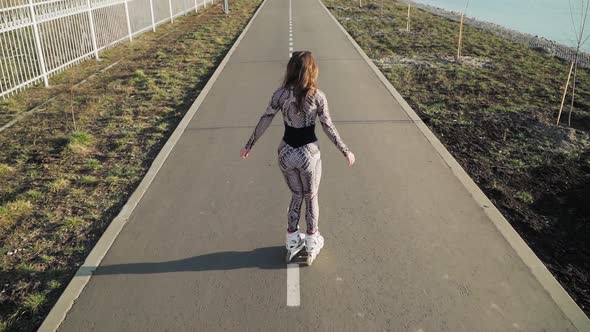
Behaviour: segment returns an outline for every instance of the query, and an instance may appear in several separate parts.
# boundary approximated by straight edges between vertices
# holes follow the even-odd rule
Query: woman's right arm
[[[355,156],[344,143],[332,121],[329,110],[327,99],[322,91],[318,91],[317,102],[317,113],[321,123],[323,129],[325,133],[341,153],[347,158],[349,166],[353,165],[355,161]]]
[[[271,123],[274,117],[279,109],[280,101],[282,98],[285,91],[284,89],[278,89],[273,95],[265,111],[261,117],[251,136],[243,149],[248,151],[252,149],[253,146],[256,142],[263,134]],[[244,157],[244,155],[241,156]]]
[[[332,121],[329,111],[327,100],[323,92],[318,91],[317,102],[317,113],[322,126],[323,130],[328,137],[341,153],[346,156],[346,154],[349,150],[347,146],[345,145]]]

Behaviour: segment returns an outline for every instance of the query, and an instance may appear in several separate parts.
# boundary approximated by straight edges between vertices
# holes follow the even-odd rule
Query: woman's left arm
[[[317,100],[317,113],[323,129],[325,133],[341,153],[346,156],[349,151],[348,147],[345,145],[332,121],[329,110],[327,99],[323,93],[324,92],[319,92]]]

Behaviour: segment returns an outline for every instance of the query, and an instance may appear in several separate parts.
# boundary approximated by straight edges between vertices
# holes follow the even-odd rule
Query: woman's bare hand
[[[355,163],[355,156],[351,151],[347,152],[346,156],[348,163],[349,168],[351,166]]]
[[[248,157],[249,155],[250,150],[245,148],[244,147],[241,151],[240,155],[242,159],[244,159]]]

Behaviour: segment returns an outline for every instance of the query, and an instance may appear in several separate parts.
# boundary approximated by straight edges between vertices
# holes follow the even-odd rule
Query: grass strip
[[[102,61],[88,60],[52,78],[50,88],[34,87],[0,102],[0,127],[22,113],[37,109],[0,133],[0,268],[0,331],[34,331],[40,324],[90,250],[138,184],[168,137],[175,128],[260,4],[262,0],[236,0],[231,2],[231,12],[225,15],[220,4],[176,19],[174,23],[159,26],[155,33],[145,33],[130,43],[123,43],[101,53]]]
[[[381,1],[363,2],[362,9],[357,2],[341,0],[322,0],[328,8],[481,188],[586,313],[590,314],[590,180],[590,74],[588,70],[579,70],[576,95],[571,120],[571,127],[567,125],[567,107],[560,127],[555,124],[568,71],[569,64],[542,51],[531,49],[470,25],[463,28],[463,45],[461,62],[455,60],[459,23],[416,9],[411,12],[410,32],[406,31],[407,4],[386,1],[381,16]],[[572,100],[568,97],[566,105]]]

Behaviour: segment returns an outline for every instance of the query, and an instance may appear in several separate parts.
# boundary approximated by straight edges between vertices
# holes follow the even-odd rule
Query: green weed
[[[64,151],[68,151],[77,154],[83,155],[87,154],[91,152],[94,141],[94,137],[90,133],[82,131],[76,131],[71,134],[66,136],[58,136],[54,141],[58,149]]]
[[[97,183],[98,181],[98,179],[94,176],[89,175],[85,175],[80,178],[80,183],[84,185],[93,185]]]
[[[55,289],[59,288],[61,286],[61,282],[60,282],[57,280],[50,280],[47,284],[48,289],[52,290]]]
[[[519,191],[516,195],[517,198],[521,201],[527,204],[530,204],[534,202],[534,197],[529,192],[523,191]]]
[[[28,200],[33,201],[33,202],[38,200],[43,197],[43,193],[39,191],[34,189],[31,189],[24,193],[24,197]]]
[[[23,308],[28,311],[32,313],[35,313],[39,311],[39,310],[45,302],[46,301],[46,297],[44,294],[40,293],[32,293],[34,294],[29,294],[26,298],[23,303]]]
[[[48,264],[53,262],[54,260],[55,259],[51,256],[43,254],[44,255],[40,255],[39,257],[42,262]]]
[[[70,186],[70,181],[66,179],[62,178],[60,178],[53,181],[48,184],[48,188],[50,191],[55,193],[64,191],[65,190]]]
[[[92,145],[94,141],[94,137],[90,134],[86,132],[81,131],[77,131],[73,133],[68,137],[68,142],[67,149],[75,154],[79,154],[84,155],[89,153],[91,149]]]
[[[74,217],[67,217],[69,218],[65,218],[61,226],[60,227],[61,229],[70,231],[74,231],[82,227],[85,223],[85,221],[80,218]]]
[[[142,91],[153,93],[158,91],[158,88],[156,84],[154,79],[148,75],[142,70],[136,70],[130,82],[133,86]]]
[[[31,275],[37,272],[39,272],[39,270],[37,267],[34,263],[24,262],[22,262],[17,265],[16,269],[20,275]]]
[[[84,166],[85,170],[90,171],[96,171],[102,168],[102,167],[99,161],[95,159],[86,159],[84,163]]]

